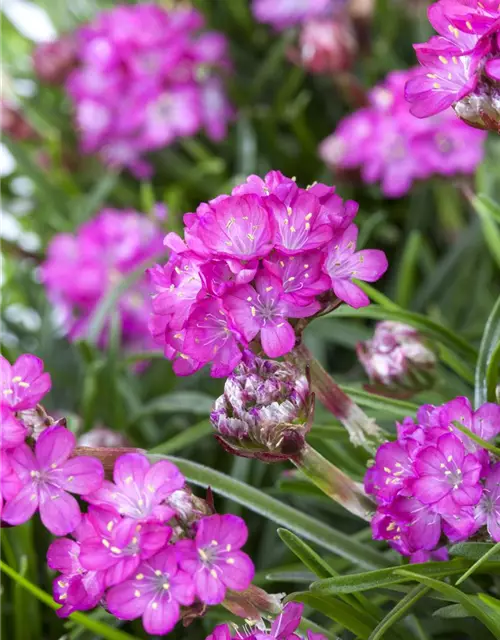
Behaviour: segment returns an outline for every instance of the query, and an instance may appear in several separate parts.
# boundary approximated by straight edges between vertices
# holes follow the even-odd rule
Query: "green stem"
[[[369,522],[375,506],[371,500],[365,493],[361,485],[355,482],[308,444],[306,443],[299,455],[291,459],[297,468],[305,475],[320,489],[333,500],[355,515]]]
[[[341,422],[348,432],[352,443],[357,446],[362,445],[368,452],[373,453],[382,442],[383,438],[380,428],[375,421],[367,416],[363,411],[336,383],[330,375],[314,357],[305,345],[302,343],[293,350],[292,355],[301,365],[309,368],[313,390],[320,402]]]

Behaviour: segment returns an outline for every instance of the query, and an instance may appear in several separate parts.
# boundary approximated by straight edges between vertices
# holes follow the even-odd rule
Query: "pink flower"
[[[80,562],[85,569],[104,572],[104,582],[106,587],[118,584],[128,578],[137,568],[141,561],[147,559],[162,549],[168,541],[172,533],[170,527],[161,524],[151,523],[138,524],[136,519],[117,516],[114,512],[94,507],[89,507],[88,518],[95,530],[95,536],[86,537],[81,543],[80,554]]]
[[[369,305],[369,298],[359,287],[352,282],[353,278],[371,282],[378,280],[387,270],[388,264],[384,252],[377,250],[369,250],[355,251],[358,232],[356,225],[352,225],[332,241],[325,264],[325,270],[331,278],[333,289],[338,298],[355,308]]]
[[[186,572],[179,569],[177,545],[165,549],[139,565],[135,577],[111,588],[107,593],[106,601],[109,611],[119,619],[132,620],[141,617],[145,631],[152,635],[164,635],[171,631],[179,619],[180,615],[180,606],[190,606],[194,600],[195,591],[192,579]]]
[[[0,407],[0,449],[11,449],[16,447],[23,443],[27,434],[27,428],[18,420],[17,420],[10,408],[2,404]]]
[[[277,30],[283,30],[300,23],[310,18],[316,17],[327,14],[332,8],[333,4],[332,0],[253,0],[252,9],[255,18],[260,22],[267,23],[273,26]]]
[[[42,522],[47,529],[55,535],[64,535],[74,530],[81,521],[80,509],[76,500],[68,492],[82,494],[97,490],[102,483],[104,473],[100,461],[90,457],[69,458],[76,444],[74,435],[63,427],[55,426],[44,431],[37,440],[34,454],[27,445],[23,444],[14,450],[10,459],[13,469],[24,485],[18,494],[6,503],[3,515],[3,520],[13,525],[21,524],[29,520],[38,508]]]
[[[253,579],[254,571],[253,564],[248,556],[239,550],[247,540],[248,533],[246,525],[241,518],[231,515],[213,515],[202,519],[198,525],[195,540],[183,540],[177,544],[179,551],[179,560],[181,568],[192,576],[197,595],[204,602],[211,605],[219,604],[224,600],[227,588],[242,592],[248,587]]]
[[[22,488],[23,484],[13,469],[10,460],[10,452],[0,449],[0,517],[3,518],[3,513],[4,501],[7,501],[16,496]]]
[[[32,354],[22,354],[12,366],[4,357],[0,355],[0,378],[1,402],[15,411],[35,408],[40,401],[51,389],[51,379],[49,374],[43,372],[43,361]]]
[[[459,511],[461,507],[475,505],[480,499],[482,492],[482,488],[479,482],[481,465],[476,457],[471,454],[466,455],[462,442],[451,433],[440,437],[435,446],[426,447],[417,454],[414,465],[418,478],[412,483],[412,492],[415,497],[425,504],[435,505],[434,509],[440,513],[452,515]]]
[[[490,468],[486,479],[484,491],[482,498],[475,508],[475,519],[478,527],[486,524],[488,532],[495,542],[500,542],[500,462]]]
[[[123,516],[133,519],[137,522],[165,522],[175,514],[170,507],[164,505],[165,498],[184,485],[184,478],[176,467],[168,461],[160,461],[151,465],[146,456],[139,454],[131,453],[120,456],[115,463],[113,473],[114,483],[104,480],[101,487],[93,492],[88,491],[85,499],[91,504],[110,509]]]

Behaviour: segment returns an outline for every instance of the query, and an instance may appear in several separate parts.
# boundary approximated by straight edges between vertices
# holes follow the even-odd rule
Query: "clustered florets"
[[[427,43],[414,45],[419,62],[424,68],[425,73],[416,74],[408,83],[406,89],[406,98],[412,104],[411,113],[420,118],[431,116],[453,106],[458,116],[473,126],[500,132],[500,6],[496,0],[439,0],[428,8],[428,19],[439,35],[431,37]]]
[[[130,620],[142,617],[145,630],[152,635],[168,633],[188,610],[180,608],[195,605],[200,613],[206,605],[221,604],[230,590],[243,591],[250,586],[254,573],[253,563],[241,549],[247,538],[247,529],[243,520],[236,516],[215,514],[204,501],[192,495],[180,471],[169,461],[161,460],[153,464],[141,453],[130,453],[119,456],[114,465],[113,482],[105,480],[101,461],[88,455],[75,456],[75,435],[59,424],[49,425],[35,437],[22,422],[23,415],[34,409],[51,387],[50,375],[43,372],[43,361],[26,353],[11,366],[5,358],[0,358],[1,381],[0,476],[2,522],[13,526],[25,523],[38,509],[43,524],[53,534],[59,536],[49,547],[47,561],[50,568],[60,573],[53,585],[55,601],[61,605],[57,615],[65,617],[74,611],[91,609],[101,603],[119,619]],[[77,494],[88,507],[84,514],[72,494]]]
[[[417,423],[408,417],[398,426],[397,440],[383,445],[378,449],[374,463],[365,476],[365,490],[376,497],[378,505],[372,524],[374,538],[387,540],[400,553],[423,560],[443,543],[464,541],[486,525],[487,532],[493,540],[500,541],[500,464],[495,457],[457,428],[454,423],[459,423],[487,442],[500,434],[500,405],[485,403],[478,410],[473,411],[467,398],[460,397],[439,407],[424,405],[417,414]]]
[[[79,29],[75,37],[78,66],[66,79],[66,89],[74,103],[82,150],[86,153],[99,153],[105,162],[113,166],[129,168],[141,178],[152,173],[152,166],[143,158],[146,152],[165,147],[178,138],[194,135],[204,128],[210,137],[217,141],[223,138],[232,112],[226,97],[220,72],[229,69],[224,36],[216,32],[204,31],[203,16],[193,8],[166,9],[156,4],[147,3],[118,7],[101,13],[93,22]]]
[[[427,179],[435,175],[469,174],[474,171],[483,158],[485,134],[469,127],[456,118],[451,108],[427,120],[419,120],[410,113],[410,107],[404,97],[404,88],[408,80],[417,76],[419,68],[406,71],[392,71],[382,83],[373,88],[368,94],[369,104],[343,119],[334,133],[323,141],[320,147],[320,154],[324,161],[335,170],[360,170],[363,181],[369,184],[380,183],[382,191],[387,197],[401,197],[408,192],[415,181]]]
[[[256,358],[246,353],[243,360],[225,382],[224,393],[217,399],[210,418],[218,440],[226,450],[244,457],[258,458],[267,462],[283,460],[299,453],[305,444],[305,436],[311,427],[312,415],[314,407],[307,376],[291,364]]]
[[[84,335],[99,303],[108,291],[122,278],[137,268],[147,260],[163,254],[163,234],[159,226],[140,213],[130,210],[103,209],[96,217],[80,226],[74,234],[65,233],[57,234],[49,244],[46,259],[41,267],[41,279],[65,329],[71,339],[76,339]],[[122,341],[129,346],[148,347],[151,343],[147,321],[150,304],[146,279],[144,275],[121,296],[116,307],[119,316]],[[101,346],[107,342],[109,325],[105,325],[101,333],[100,340]]]
[[[364,250],[356,252],[357,228],[352,222],[359,206],[353,201],[343,202],[332,187],[320,184],[303,189],[277,171],[272,171],[263,179],[251,175],[245,183],[234,188],[231,195],[222,195],[184,216],[184,239],[173,233],[167,235],[164,242],[171,252],[168,264],[149,270],[155,290],[151,330],[158,343],[164,346],[166,357],[172,360],[176,375],[189,375],[208,363],[212,363],[211,374],[216,377],[228,376],[242,359],[242,351],[256,341],[268,357],[277,358],[291,351],[295,347],[296,336],[293,323],[297,318],[310,318],[340,300],[356,308],[369,304],[368,296],[351,280],[375,281],[386,271],[387,263],[384,253],[378,250]]]

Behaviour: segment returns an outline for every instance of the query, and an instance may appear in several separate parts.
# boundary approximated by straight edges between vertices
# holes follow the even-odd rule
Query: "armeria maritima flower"
[[[50,375],[44,371],[44,365],[42,359],[30,354],[22,354],[12,366],[3,356],[0,356],[0,403],[15,411],[27,410],[35,408],[39,401],[50,391],[51,385]]]
[[[72,340],[84,335],[93,314],[104,295],[127,275],[148,259],[163,254],[162,230],[145,216],[132,210],[103,209],[96,217],[80,226],[74,234],[57,234],[49,244],[47,258],[41,268],[41,276],[49,298],[59,314],[64,329]],[[121,325],[121,333],[124,343],[129,346],[147,346],[149,341],[147,322],[149,302],[143,278],[123,294],[116,307]],[[100,343],[105,344],[109,334],[109,325],[101,332]]]
[[[487,523],[489,534],[496,540],[498,519],[495,488],[498,466],[487,451],[457,428],[455,422],[461,423],[482,439],[490,440],[500,433],[500,406],[487,402],[474,412],[466,398],[457,398],[439,407],[425,405],[418,411],[416,423],[408,417],[398,427],[398,441],[384,444],[378,449],[374,463],[365,476],[365,490],[376,497],[378,507],[371,524],[375,539],[385,539],[402,554],[412,556],[423,551],[430,553],[435,551],[444,535],[451,542],[463,541]]]
[[[204,30],[204,19],[196,9],[179,7],[168,9],[152,2],[133,5],[120,5],[101,13],[90,23],[80,28],[75,36],[78,65],[66,80],[66,89],[74,103],[82,150],[86,153],[98,153],[110,166],[127,167],[140,177],[151,175],[153,168],[144,158],[146,153],[169,145],[176,139],[196,134],[203,128],[214,141],[224,138],[232,111],[228,102],[221,76],[229,67],[226,42],[222,34]]]
[[[342,120],[334,133],[322,142],[319,151],[324,162],[335,170],[360,170],[362,180],[369,184],[380,183],[382,191],[387,197],[400,197],[408,192],[415,181],[427,179],[435,175],[469,174],[474,171],[483,158],[485,133],[471,129],[458,120],[450,108],[432,118],[422,121],[410,114],[410,105],[404,99],[405,83],[418,75],[418,69],[391,72],[383,82],[375,87],[369,94],[369,105],[348,116]]]
[[[500,7],[496,0],[440,0],[430,6],[428,12],[429,20],[439,35],[431,37],[427,43],[415,45],[417,57],[423,68],[422,72],[408,82],[406,89],[406,98],[411,104],[411,113],[421,118],[432,116],[452,106],[459,117],[472,126],[500,132]]]
[[[260,22],[269,24],[277,30],[283,30],[301,23],[311,18],[325,16],[332,11],[334,5],[339,0],[253,0],[252,7],[252,11],[256,19]]]
[[[184,216],[184,239],[173,233],[166,235],[165,244],[171,251],[169,262],[148,271],[155,290],[150,328],[154,339],[164,347],[165,356],[172,360],[176,375],[188,375],[210,362],[212,377],[228,376],[242,359],[242,353],[251,343],[272,358],[288,354],[296,344],[296,324],[344,301],[354,307],[368,305],[369,299],[351,280],[358,279],[372,282],[380,278],[388,267],[384,252],[377,250],[356,251],[357,227],[352,223],[359,205],[352,201],[343,202],[332,187],[317,183],[304,190],[278,171],[272,171],[263,178],[250,175],[245,183],[235,187],[230,195],[221,195]]]

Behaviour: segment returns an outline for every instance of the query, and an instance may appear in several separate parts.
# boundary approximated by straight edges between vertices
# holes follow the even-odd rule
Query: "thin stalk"
[[[365,493],[362,486],[354,481],[315,450],[307,442],[299,454],[291,459],[294,465],[328,496],[353,514],[365,520],[370,521],[375,505]]]

